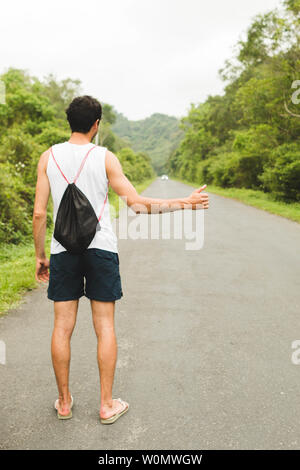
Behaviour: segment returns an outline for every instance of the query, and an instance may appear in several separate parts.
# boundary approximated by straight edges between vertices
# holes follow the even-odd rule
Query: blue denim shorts
[[[65,251],[55,254],[50,254],[50,272],[47,296],[50,300],[57,301],[63,301],[79,299],[80,297],[85,296],[90,299],[102,301],[114,301],[119,299],[123,296],[119,266],[119,257],[117,253],[97,248],[90,248],[85,250],[82,254],[75,254]]]

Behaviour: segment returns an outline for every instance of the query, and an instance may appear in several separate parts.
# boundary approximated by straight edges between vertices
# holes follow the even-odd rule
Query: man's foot
[[[128,403],[123,401],[119,399],[112,399],[111,405],[106,404],[102,404],[100,408],[100,418],[103,419],[107,419],[111,418],[116,415],[118,415],[128,409],[129,406]]]
[[[71,410],[73,405],[73,399],[70,393],[69,396],[67,400],[63,400],[60,398],[56,400],[55,405],[55,409],[57,410],[59,418],[60,417],[71,417],[70,415],[72,414]]]

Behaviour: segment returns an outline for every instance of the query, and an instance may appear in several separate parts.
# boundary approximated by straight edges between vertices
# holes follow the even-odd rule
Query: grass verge
[[[0,246],[0,315],[6,314],[9,309],[17,307],[20,303],[24,293],[37,287],[39,283],[35,279],[34,275],[35,271],[35,253],[33,240],[19,245],[4,245]],[[45,243],[45,250],[48,257],[50,257],[50,247],[53,228],[48,226]],[[115,208],[116,217],[118,216],[119,206],[118,201],[119,197],[114,193],[109,194],[110,205]],[[142,183],[135,185],[135,187],[139,193],[146,189],[157,177],[146,180]],[[120,201],[120,208],[126,203]]]
[[[300,223],[300,203],[286,203],[274,200],[270,194],[257,190],[234,188],[224,188],[212,185],[208,185],[205,191],[240,201],[248,205],[250,205],[266,211],[273,214],[281,216],[296,222]],[[199,185],[173,176],[170,178],[194,187]]]
[[[38,282],[36,281],[34,276],[35,272],[35,253],[33,241],[17,245],[2,245],[0,248],[0,315],[4,314],[8,309],[16,307],[20,302],[24,293],[38,286]],[[47,231],[45,244],[46,254],[50,251],[51,232],[49,228]]]

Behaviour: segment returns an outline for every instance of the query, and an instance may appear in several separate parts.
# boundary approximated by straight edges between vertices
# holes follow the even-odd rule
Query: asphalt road
[[[292,342],[300,338],[300,225],[233,200],[210,194],[210,209],[204,212],[204,246],[197,250],[186,250],[186,239],[119,239],[119,255],[124,297],[116,303],[116,330],[119,349],[113,396],[122,398],[130,403],[130,411],[111,426],[101,426],[98,416],[99,402],[99,382],[96,358],[96,339],[92,326],[89,300],[84,297],[80,300],[77,324],[72,338],[71,391],[75,401],[73,419],[68,421],[58,421],[53,406],[57,393],[50,355],[50,344],[53,319],[53,302],[46,298],[46,285],[24,295],[24,303],[0,319],[0,339],[6,343],[6,365],[0,365],[0,449],[293,449],[300,448],[300,366],[292,362]],[[179,182],[157,179],[143,194],[154,197],[179,197],[189,194],[192,188]],[[131,216],[130,222],[144,219],[160,224],[167,214]],[[178,222],[178,212],[171,214],[174,227]]]

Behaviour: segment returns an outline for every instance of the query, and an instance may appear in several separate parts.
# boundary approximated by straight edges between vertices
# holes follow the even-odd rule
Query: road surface
[[[116,303],[116,331],[118,342],[118,358],[113,396],[122,398],[130,403],[130,411],[111,426],[102,426],[98,419],[99,399],[99,382],[96,358],[96,339],[92,326],[89,299],[81,297],[77,323],[72,339],[71,390],[75,402],[73,420],[58,421],[53,406],[57,393],[50,353],[50,345],[53,320],[53,302],[46,298],[46,284],[26,294],[22,304],[0,319],[0,339],[6,343],[6,365],[0,365],[1,380],[0,449],[293,449],[300,448],[300,366],[292,362],[292,342],[300,338],[300,225],[233,200],[210,194],[210,209],[204,212],[204,246],[197,250],[186,250],[186,239],[119,239],[120,267],[124,297]],[[153,197],[180,197],[190,194],[192,187],[172,180],[164,181],[157,179],[143,194]],[[157,223],[168,214],[134,216],[153,219]]]

